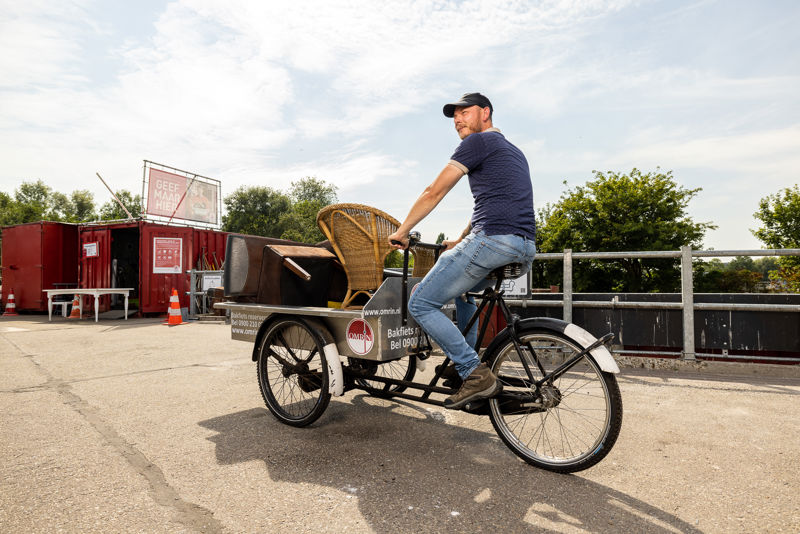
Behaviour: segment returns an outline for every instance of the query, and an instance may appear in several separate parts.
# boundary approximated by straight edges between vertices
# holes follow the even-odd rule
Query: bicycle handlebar
[[[441,251],[447,249],[446,245],[442,244],[440,244],[426,243],[418,242],[413,245],[417,248],[423,248]]]
[[[408,248],[412,247],[442,251],[446,249],[446,246],[442,244],[424,243],[420,241],[421,236],[419,232],[413,231],[408,234]],[[389,241],[393,245],[403,245],[402,241],[394,240],[394,239]]]

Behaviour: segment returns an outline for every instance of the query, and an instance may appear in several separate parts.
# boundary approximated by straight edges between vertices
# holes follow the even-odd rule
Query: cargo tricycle
[[[215,306],[229,311],[233,339],[252,342],[259,386],[268,410],[282,423],[298,427],[308,426],[323,414],[331,398],[356,389],[385,399],[400,398],[438,406],[461,386],[460,378],[447,372],[449,360],[446,356],[429,380],[415,380],[415,374],[424,370],[426,361],[437,349],[406,310],[407,297],[421,278],[409,276],[407,248],[402,273],[388,273],[382,284],[360,309],[228,301]],[[502,390],[493,397],[468,403],[462,411],[488,417],[501,440],[525,462],[550,471],[565,473],[583,470],[596,464],[608,454],[619,435],[622,418],[622,399],[615,375],[620,370],[606,346],[613,334],[598,339],[576,325],[552,318],[519,318],[503,298],[503,280],[518,277],[523,265],[509,264],[490,273],[495,283],[482,292],[467,296],[479,299],[478,309],[463,331],[470,329],[482,314],[489,316],[498,308],[507,325],[478,354],[502,382]],[[229,237],[226,261],[226,283],[235,284],[237,264],[247,263],[237,256],[237,236]],[[438,249],[442,246],[412,240],[409,248]],[[481,347],[489,324],[485,320],[479,329],[477,347]],[[300,261],[292,261],[291,270],[306,275]],[[455,303],[446,304],[442,310],[454,319]]]

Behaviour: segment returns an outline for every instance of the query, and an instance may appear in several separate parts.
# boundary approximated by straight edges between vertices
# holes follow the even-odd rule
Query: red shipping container
[[[202,266],[204,257],[209,269],[221,269],[224,258],[227,233],[211,230],[179,226],[170,226],[143,221],[132,223],[120,223],[104,225],[86,225],[81,227],[80,234],[81,247],[96,255],[91,256],[83,255],[81,259],[81,287],[135,287],[130,297],[140,313],[167,313],[172,289],[177,289],[181,307],[188,307],[189,301],[186,293],[189,289],[190,277],[187,271]],[[102,296],[99,305],[101,311],[121,307],[120,297]]]
[[[142,221],[123,223],[79,225],[45,221],[5,227],[2,232],[3,241],[2,260],[2,310],[13,288],[17,311],[47,311],[47,299],[42,290],[63,287],[68,284],[84,288],[133,287],[134,291],[130,295],[132,308],[144,313],[166,313],[172,289],[177,289],[182,307],[188,307],[189,269],[217,270],[222,268],[227,238],[227,232],[179,226],[171,226]],[[123,307],[122,296],[100,296],[99,311]],[[93,308],[91,297],[83,297],[84,310]]]
[[[2,230],[2,298],[3,309],[10,293],[13,288],[17,311],[47,311],[47,297],[42,290],[69,287],[64,284],[78,285],[78,226],[73,224],[41,221],[6,227]]]

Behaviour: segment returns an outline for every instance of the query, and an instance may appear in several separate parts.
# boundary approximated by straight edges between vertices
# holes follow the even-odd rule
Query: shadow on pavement
[[[442,410],[430,411],[416,404],[381,401],[365,395],[356,395],[350,403],[333,400],[322,418],[308,428],[293,428],[280,423],[264,408],[245,410],[203,421],[198,424],[217,433],[209,439],[215,444],[218,464],[232,465],[255,460],[263,461],[273,482],[306,483],[329,488],[309,496],[308,503],[318,502],[326,493],[340,498],[341,491],[358,498],[359,511],[375,532],[482,532],[500,529],[504,532],[560,532],[580,529],[596,532],[701,532],[672,514],[621,492],[575,475],[558,475],[529,466],[512,454],[495,435],[488,419],[470,416],[469,424],[479,426],[480,430],[448,424]]]

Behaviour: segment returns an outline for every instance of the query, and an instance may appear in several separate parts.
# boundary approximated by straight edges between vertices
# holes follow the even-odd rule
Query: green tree
[[[316,216],[320,209],[337,201],[336,187],[314,177],[305,177],[297,181],[291,183],[288,194],[266,187],[255,186],[241,187],[224,199],[227,213],[223,218],[223,230],[274,237],[308,243],[316,243],[326,239],[316,224]]]
[[[320,209],[337,201],[336,186],[327,183],[314,177],[304,177],[298,181],[292,182],[289,191],[289,197],[292,203],[291,210],[285,214],[282,224],[284,228],[281,238],[308,243],[317,243],[325,239],[316,222],[316,216]]]
[[[752,257],[748,256],[738,256],[726,264],[726,271],[749,270],[756,270],[756,266],[755,261]]]
[[[754,270],[758,271],[762,276],[762,281],[769,281],[769,272],[779,269],[779,260],[775,257],[763,257],[759,259],[754,261]]]
[[[709,261],[698,260],[693,263],[693,274],[694,290],[699,293],[731,293],[756,292],[760,283],[763,282],[763,274],[755,269],[755,262],[749,257],[741,256],[726,264],[716,258]]]
[[[293,202],[297,203],[306,201],[321,204],[321,208],[337,201],[336,186],[311,176],[312,177],[305,177],[295,182],[291,182],[289,195]]]
[[[773,286],[773,290],[779,292],[800,292],[800,268],[788,265],[786,266],[780,266],[778,270],[774,270],[770,272],[769,276]]]
[[[404,263],[404,253],[398,250],[392,250],[386,257],[383,265],[387,268],[402,268]],[[413,256],[409,255],[409,270],[413,265]]]
[[[755,237],[771,248],[800,248],[800,189],[797,184],[792,187],[784,189],[760,200],[758,211],[754,214],[755,218],[761,221],[762,226],[751,231]]]
[[[16,201],[11,196],[4,192],[0,191],[0,226],[12,225],[21,222],[20,215]]]
[[[53,221],[68,221],[71,211],[70,201],[66,194],[55,191],[50,194],[48,202],[48,210],[44,217],[45,219]]]
[[[45,219],[45,215],[48,211],[52,191],[50,187],[44,184],[40,179],[34,182],[23,182],[15,192],[15,199],[20,223],[39,221]]]
[[[317,243],[326,239],[316,223],[316,216],[320,209],[326,205],[315,201],[308,201],[304,200],[293,204],[289,210],[280,221],[283,228],[282,238],[307,243]]]
[[[21,223],[18,207],[16,201],[11,196],[4,192],[0,191],[0,227],[10,225]],[[2,254],[2,234],[0,231],[0,257]],[[0,277],[3,275],[0,271]]]
[[[447,239],[447,238],[444,233],[439,233],[435,242],[436,244],[440,244],[444,242],[443,241]]]
[[[95,212],[95,207],[93,194],[87,190],[74,190],[69,197],[61,192],[51,192],[48,203],[49,207],[46,217],[49,220],[69,222],[83,222],[96,220],[97,216]]]
[[[70,198],[74,218],[76,222],[82,222],[97,220],[97,215],[95,211],[95,204],[93,194],[87,190],[76,190],[71,193]]]
[[[33,222],[43,220],[70,222],[83,222],[96,219],[94,199],[92,193],[87,190],[75,190],[69,196],[58,191],[54,191],[41,180],[23,182],[15,191],[15,197],[13,205],[9,207],[14,213],[13,218],[15,223]]]
[[[128,215],[116,201],[112,198],[106,202],[100,207],[99,214],[99,219],[104,221],[115,220],[128,219]],[[114,193],[135,219],[141,217],[141,194],[134,195],[130,192],[126,190],[119,190]]]
[[[693,221],[686,213],[688,203],[701,189],[686,189],[676,183],[671,171],[643,173],[634,168],[629,174],[593,171],[594,179],[581,186],[566,191],[554,205],[548,205],[538,213],[539,224],[537,239],[538,249],[543,252],[558,252],[568,248],[574,251],[625,251],[676,250],[685,245],[699,248],[706,230],[716,227],[710,223]],[[646,260],[631,258],[613,261],[605,260],[574,262],[574,286],[577,291],[676,291],[680,282],[680,270],[675,260]]]
[[[758,211],[754,214],[755,218],[761,221],[762,226],[750,231],[769,248],[800,248],[800,189],[796,183],[795,185],[763,198],[759,202]],[[800,257],[794,256],[784,256],[779,259],[779,268],[770,272],[769,277],[780,291],[800,291]]]
[[[242,186],[223,199],[227,213],[222,217],[223,224],[222,228],[226,231],[280,238],[283,234],[287,223],[286,214],[290,211],[291,201],[289,197],[282,193],[271,188],[262,186]]]

